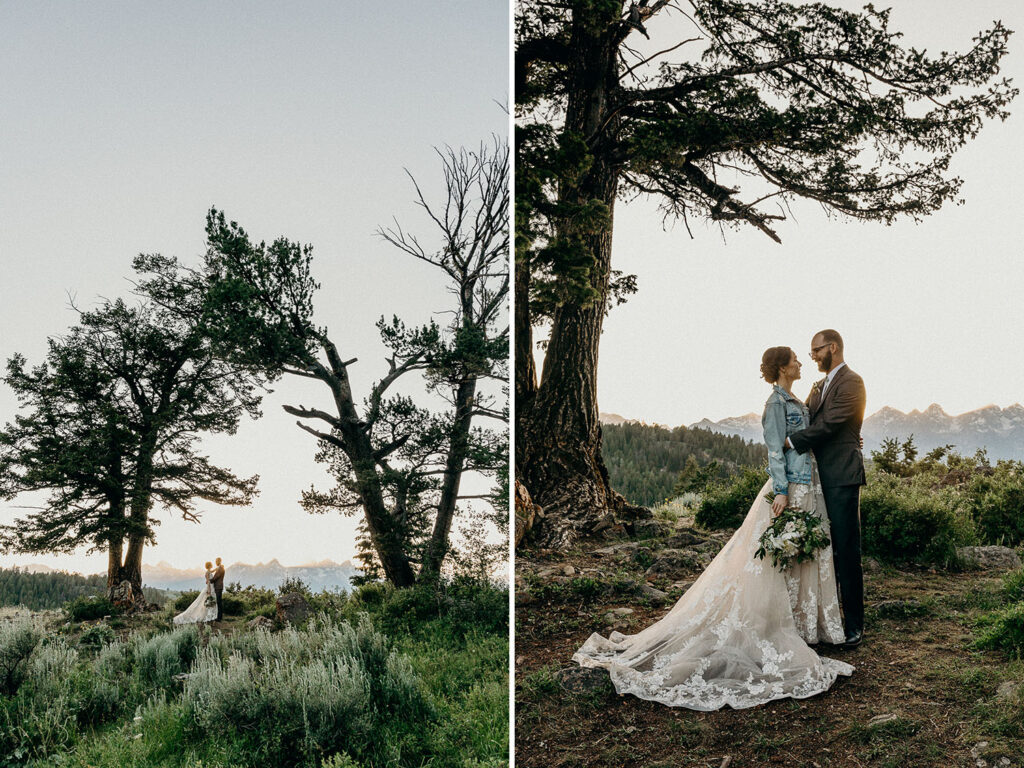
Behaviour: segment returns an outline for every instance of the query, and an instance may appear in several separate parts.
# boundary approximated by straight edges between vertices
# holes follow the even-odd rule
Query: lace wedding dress
[[[830,546],[820,551],[816,560],[799,564],[785,573],[771,565],[771,561],[754,559],[759,539],[771,520],[771,507],[764,496],[773,489],[770,479],[758,494],[740,528],[664,618],[633,636],[613,632],[608,639],[594,633],[572,658],[582,666],[607,668],[617,692],[670,705],[711,712],[727,705],[740,710],[783,698],[806,698],[827,690],[839,675],[851,675],[854,668],[847,663],[818,656],[807,643],[844,641]],[[812,485],[789,484],[790,505],[813,510],[823,521],[828,532],[828,521],[816,465],[812,465]]]
[[[211,581],[212,570],[205,573],[205,586],[194,601],[183,611],[172,619],[174,624],[184,624],[215,621],[217,616],[217,609],[216,598]]]

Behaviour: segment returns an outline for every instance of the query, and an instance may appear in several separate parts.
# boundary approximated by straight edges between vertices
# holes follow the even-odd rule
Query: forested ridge
[[[23,606],[30,609],[37,610],[57,608],[78,597],[101,595],[106,591],[107,580],[105,575],[97,574],[88,576],[60,571],[45,573],[32,573],[16,567],[10,569],[0,568],[0,606]],[[144,591],[148,601],[159,602],[166,598],[166,592],[145,587]]]
[[[603,454],[610,476],[611,486],[633,504],[648,506],[664,500],[670,496],[679,476],[692,456],[701,468],[715,460],[719,463],[717,474],[722,477],[734,473],[740,466],[761,466],[767,462],[767,450],[764,445],[754,444],[737,436],[726,436],[703,429],[681,426],[671,429],[662,426],[633,423],[618,425],[602,425]]]

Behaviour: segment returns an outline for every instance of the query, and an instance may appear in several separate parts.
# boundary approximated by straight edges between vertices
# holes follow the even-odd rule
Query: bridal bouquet
[[[770,556],[775,567],[781,569],[786,569],[797,563],[814,559],[818,550],[827,547],[830,542],[824,531],[821,519],[810,511],[787,507],[779,516],[775,517],[760,538],[760,546],[754,556],[760,559]]]
[[[210,608],[216,606],[216,599],[215,595],[211,593],[207,595],[204,601],[205,607]]]

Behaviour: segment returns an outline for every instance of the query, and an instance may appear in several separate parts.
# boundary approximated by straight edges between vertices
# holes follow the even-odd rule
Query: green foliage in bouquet
[[[773,520],[760,538],[760,546],[754,556],[762,560],[769,556],[774,566],[780,570],[792,567],[794,564],[814,559],[818,551],[828,546],[830,541],[824,530],[821,519],[814,512],[793,508],[787,508]]]

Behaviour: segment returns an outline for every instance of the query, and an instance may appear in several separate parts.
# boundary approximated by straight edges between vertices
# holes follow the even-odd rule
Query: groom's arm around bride
[[[811,356],[827,378],[812,389],[808,402],[811,419],[810,426],[789,436],[788,443],[799,453],[814,452],[830,524],[834,563],[843,611],[845,632],[849,646],[859,644],[863,631],[863,580],[861,560],[859,493],[866,480],[860,438],[866,403],[864,381],[844,363],[842,336],[830,329],[816,334],[811,343]]]

